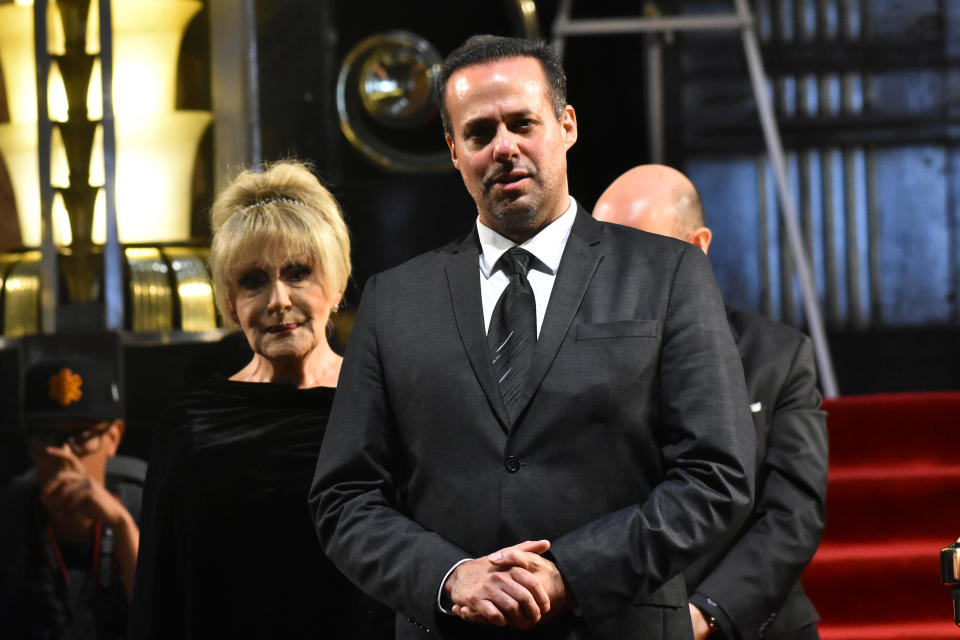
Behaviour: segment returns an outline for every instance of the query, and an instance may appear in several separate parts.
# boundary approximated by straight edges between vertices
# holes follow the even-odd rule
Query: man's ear
[[[120,419],[116,419],[111,422],[110,426],[104,434],[104,445],[107,449],[108,457],[113,457],[116,453],[125,433],[125,421]]]
[[[688,234],[686,238],[687,242],[698,247],[706,254],[708,254],[708,249],[712,239],[712,231],[706,227],[699,227]]]
[[[445,133],[445,140],[451,154],[451,159],[454,166],[458,171],[459,169],[457,154],[455,144],[452,137],[449,133]]]
[[[568,151],[578,139],[578,132],[576,115],[574,109],[571,105],[566,105],[560,122],[562,130],[562,134],[565,142],[565,147]]]

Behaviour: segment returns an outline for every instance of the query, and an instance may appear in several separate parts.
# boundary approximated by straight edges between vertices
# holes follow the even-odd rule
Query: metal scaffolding
[[[558,55],[563,56],[567,38],[578,36],[644,34],[648,36],[646,40],[648,120],[651,162],[663,162],[663,107],[662,44],[655,35],[687,31],[740,30],[751,82],[767,150],[774,170],[782,219],[799,279],[808,328],[813,341],[822,388],[826,397],[836,397],[839,393],[809,259],[801,235],[796,202],[788,182],[785,158],[757,39],[754,18],[746,0],[733,0],[734,11],[726,14],[602,18],[598,19],[571,19],[572,0],[561,0],[553,30],[553,42]]]

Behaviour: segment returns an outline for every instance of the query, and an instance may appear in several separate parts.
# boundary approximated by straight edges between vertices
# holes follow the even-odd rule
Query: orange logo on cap
[[[82,396],[82,378],[67,368],[63,368],[49,379],[49,394],[50,398],[65,408],[72,403],[80,400]]]

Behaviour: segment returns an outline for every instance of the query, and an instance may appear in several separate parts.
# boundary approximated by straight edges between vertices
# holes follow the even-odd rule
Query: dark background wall
[[[952,2],[879,0],[757,0],[754,9],[797,202],[843,393],[958,387],[960,371],[944,354],[960,342],[960,226],[958,154],[960,8]],[[412,178],[373,167],[349,146],[337,126],[332,93],[340,63],[348,51],[369,34],[400,28],[423,35],[444,55],[473,32],[511,33],[510,2],[409,3],[281,1],[260,4],[261,82],[265,156],[293,154],[314,159],[344,205],[355,238],[355,282],[466,231],[476,213],[455,172]],[[710,255],[721,287],[730,302],[804,328],[801,300],[778,209],[773,176],[764,147],[740,39],[736,31],[672,35],[664,41],[666,162],[687,172],[700,188],[716,238]],[[568,155],[571,192],[588,208],[617,174],[648,159],[645,129],[644,56],[641,35],[576,37],[568,40],[565,59],[572,103],[577,111],[581,138]],[[600,3],[573,2],[573,18],[640,16],[646,2]],[[655,2],[664,13],[729,13],[731,1]],[[558,2],[536,2],[542,36],[550,37]],[[443,149],[439,120],[421,134]]]
[[[825,315],[841,393],[960,388],[960,299],[957,295],[960,278],[960,156],[957,149],[960,110],[960,4],[938,0],[758,0],[753,3],[805,234]],[[354,240],[354,281],[346,302],[355,304],[368,276],[468,231],[476,211],[454,170],[419,176],[376,168],[350,146],[336,122],[335,87],[342,60],[358,42],[370,35],[400,28],[426,37],[443,56],[473,32],[516,33],[512,1],[259,0],[257,10],[263,154],[266,159],[294,156],[312,161],[343,206]],[[675,35],[664,40],[666,162],[687,172],[701,189],[715,237],[710,256],[724,295],[733,303],[802,327],[804,320],[739,39],[735,33]],[[568,156],[571,193],[588,208],[617,174],[649,160],[645,130],[644,56],[641,36],[592,36],[569,39],[566,51],[570,103],[577,109],[580,138]],[[165,404],[220,363],[243,359],[242,345],[139,344],[125,348],[130,429],[128,451],[145,454],[154,422]],[[208,13],[203,10],[188,31],[181,60],[181,108],[209,108]],[[207,136],[196,173],[194,231],[202,239],[215,175],[227,168],[212,166],[212,136]],[[574,17],[641,15],[645,2],[574,3]],[[445,150],[438,118],[400,139],[418,152]],[[657,3],[664,12],[730,12],[732,2],[705,0]],[[549,39],[558,1],[537,1],[540,34]],[[0,373],[7,391],[15,378],[15,360],[0,349]],[[0,227],[15,216],[5,204]]]

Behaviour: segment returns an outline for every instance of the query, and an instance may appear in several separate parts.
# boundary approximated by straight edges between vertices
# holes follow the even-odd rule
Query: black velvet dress
[[[202,389],[192,392],[165,413],[154,439],[143,502],[143,523],[131,623],[133,638],[206,638],[229,637],[296,638],[392,638],[394,617],[350,584],[326,558],[319,545],[308,510],[306,498],[333,397],[333,388],[298,389],[290,385],[212,380]]]

